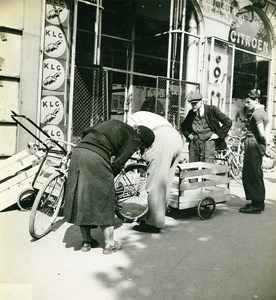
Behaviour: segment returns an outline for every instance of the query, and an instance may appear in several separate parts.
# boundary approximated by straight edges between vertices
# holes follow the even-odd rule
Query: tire
[[[269,147],[266,149],[266,153],[267,155],[263,157],[263,159],[262,168],[264,172],[273,172],[276,168],[276,151]]]
[[[197,211],[200,218],[204,220],[206,219],[210,219],[214,214],[216,209],[216,203],[213,198],[209,197],[207,197],[199,201],[197,208]]]
[[[243,166],[241,161],[240,160],[238,161],[236,157],[232,156],[230,156],[228,163],[228,164],[230,168],[230,174],[231,176],[237,183],[242,184],[242,168]]]
[[[59,213],[63,200],[65,177],[63,174],[57,173],[53,173],[43,185],[39,191],[35,199],[34,203],[32,207],[31,212],[29,223],[29,230],[30,234],[34,239],[38,239],[44,236],[49,232]]]
[[[115,212],[118,217],[125,222],[129,223],[140,220],[147,213],[148,209],[148,204],[146,187],[147,173],[147,166],[142,163],[135,163],[127,166],[125,168],[115,179],[115,185],[116,199]]]
[[[20,192],[20,193],[17,199],[17,205],[20,211],[29,211],[33,205],[37,192],[37,191],[30,188],[27,188]]]

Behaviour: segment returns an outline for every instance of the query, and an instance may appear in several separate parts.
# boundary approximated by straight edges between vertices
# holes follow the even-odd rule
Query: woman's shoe
[[[81,249],[81,251],[86,252],[90,251],[92,247],[93,248],[96,248],[98,245],[98,241],[94,239],[90,240],[92,241],[83,241]]]
[[[106,254],[111,254],[115,252],[123,250],[122,249],[122,245],[118,242],[116,241],[115,240],[113,245],[109,244],[106,244],[104,250],[103,249],[103,254],[108,255]]]

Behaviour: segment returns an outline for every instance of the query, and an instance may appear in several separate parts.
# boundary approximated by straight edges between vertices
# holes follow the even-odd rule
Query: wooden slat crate
[[[174,179],[173,185],[170,196],[168,205],[175,208],[182,209],[197,207],[199,201],[207,197],[213,198],[216,203],[221,203],[230,200],[230,193],[229,186],[230,182],[229,173],[229,167],[227,166],[220,165],[202,162],[195,162],[191,163],[187,163],[179,164]]]
[[[30,149],[26,149],[1,162],[0,167],[0,211],[5,209],[16,203],[21,194],[25,191],[34,189],[39,190],[44,182],[55,170],[54,166],[57,165],[60,160],[60,156],[53,154],[49,154],[35,183],[34,188],[32,185],[35,176],[39,169],[39,165],[41,162],[45,152],[41,151],[31,151]]]

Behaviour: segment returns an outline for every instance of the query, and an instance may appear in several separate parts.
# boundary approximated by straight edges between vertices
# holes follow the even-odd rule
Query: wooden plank
[[[39,164],[25,171],[20,172],[19,174],[5,181],[0,184],[0,193],[5,190],[11,188],[17,184],[18,183],[22,182],[26,179],[29,179],[30,182],[32,182],[34,177],[37,172],[39,168]],[[40,174],[37,179],[38,185],[40,186],[55,170],[55,168],[51,166],[47,166],[42,169]],[[38,188],[38,186],[34,187]],[[1,197],[0,200],[1,202]]]
[[[32,166],[34,164],[38,164],[45,152],[39,151],[34,154],[26,154],[26,156],[22,157],[18,160],[17,161],[13,161],[8,164],[5,163],[5,167],[1,167],[0,176],[0,181],[5,180],[5,179],[15,175],[22,170]]]
[[[8,189],[7,189],[3,192],[1,192],[0,211],[1,211],[10,206],[16,203],[18,198],[23,191],[27,189],[32,189],[31,183],[28,179],[28,178],[23,181],[19,183]]]
[[[26,149],[12,156],[1,161],[0,165],[1,169],[6,167],[15,162],[23,158],[28,155],[30,155],[29,149]]]
[[[203,181],[207,181],[211,180],[216,182],[215,186],[216,185],[221,184],[225,184],[230,183],[230,177],[226,176],[216,175],[206,175],[202,177]]]
[[[178,164],[178,167],[181,169],[194,169],[192,168],[199,169],[210,169],[218,167],[218,168],[223,167],[225,166],[217,164],[212,163],[200,162],[189,162],[191,163],[186,163]]]
[[[220,174],[223,176],[228,176],[229,170],[229,166],[222,166],[216,165],[212,168],[196,169],[192,169],[186,170],[188,169],[182,169],[180,173],[180,178],[196,177],[199,176],[210,174]]]
[[[184,191],[186,190],[198,188],[210,186],[213,186],[219,184],[224,184],[229,183],[229,178],[222,177],[219,182],[217,179],[209,180],[205,180],[197,182],[187,183],[181,183],[179,187],[180,191],[184,190]]]
[[[170,196],[168,204],[173,207],[181,209],[185,209],[195,207],[197,207],[199,201],[207,197],[209,197],[213,198],[216,203],[220,203],[229,201],[231,196],[230,191],[229,189],[215,186],[216,187],[211,187],[192,190],[185,191],[178,197],[177,193],[171,193]]]
[[[5,191],[3,190],[9,189],[21,182],[25,181],[24,180],[29,178],[30,183],[31,182],[39,167],[38,165],[34,167],[22,172],[8,180],[0,184],[0,192]],[[0,202],[1,200],[2,196],[1,198],[0,196]]]

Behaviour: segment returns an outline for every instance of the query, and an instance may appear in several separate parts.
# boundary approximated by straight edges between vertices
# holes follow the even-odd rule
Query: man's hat
[[[198,92],[192,92],[188,100],[188,102],[193,103],[195,103],[201,101],[203,96]]]
[[[145,126],[144,126],[141,125],[136,127],[136,132],[137,132],[146,148],[150,147],[154,141],[155,140],[155,136],[152,130]]]

